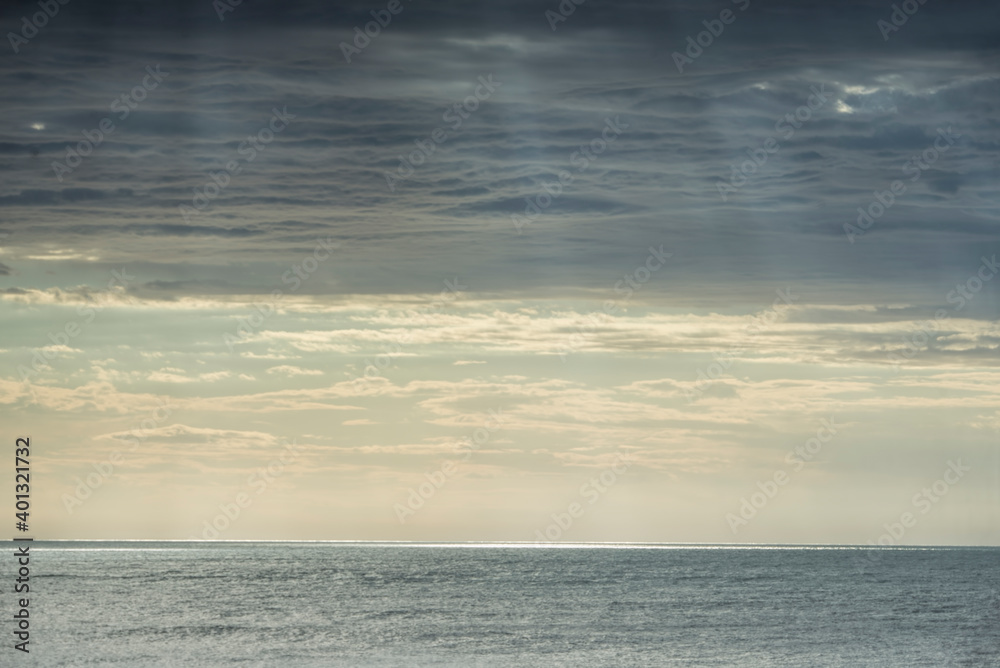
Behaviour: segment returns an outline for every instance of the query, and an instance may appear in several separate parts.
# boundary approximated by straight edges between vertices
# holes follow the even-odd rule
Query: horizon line
[[[887,545],[848,543],[724,543],[702,542],[650,542],[628,541],[516,541],[494,540],[468,541],[416,540],[412,541],[392,540],[326,539],[177,539],[135,538],[29,538],[33,542],[73,543],[78,542],[115,543],[206,543],[239,544],[243,543],[312,544],[329,544],[423,546],[490,547],[577,548],[703,548],[748,549],[775,548],[908,549],[1000,548],[1000,544],[940,544],[918,545]],[[13,538],[8,542],[22,542],[25,538]]]

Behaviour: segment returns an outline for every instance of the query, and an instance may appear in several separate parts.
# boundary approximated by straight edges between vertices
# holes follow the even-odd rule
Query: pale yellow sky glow
[[[363,307],[363,300],[290,302],[258,328],[225,340],[254,306],[237,301],[109,301],[85,324],[86,298],[51,291],[5,297],[11,314],[52,324],[80,321],[79,335],[38,349],[48,365],[33,367],[30,346],[2,353],[28,380],[11,373],[0,384],[0,402],[9,409],[15,430],[33,434],[39,456],[34,469],[50,491],[37,500],[38,523],[53,537],[372,539],[403,540],[528,540],[575,500],[586,499],[588,512],[559,539],[661,542],[795,542],[862,543],[879,538],[881,525],[913,507],[915,497],[954,462],[971,467],[910,533],[907,543],[994,543],[996,534],[997,440],[1000,417],[1000,371],[977,353],[996,336],[996,323],[955,317],[934,322],[940,346],[905,357],[904,340],[928,325],[901,306],[765,305],[753,313],[665,312],[636,303],[626,312],[590,320],[601,304],[479,299],[465,294],[427,316],[418,298]],[[787,479],[772,496],[764,496],[776,474]],[[618,474],[610,468],[621,454],[630,464]]]

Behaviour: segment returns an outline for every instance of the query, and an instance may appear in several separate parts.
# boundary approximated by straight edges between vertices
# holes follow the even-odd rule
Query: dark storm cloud
[[[347,64],[339,46],[386,3],[242,3],[220,21],[211,3],[69,3],[26,45],[0,59],[6,125],[0,135],[0,215],[25,250],[57,239],[67,247],[98,247],[109,262],[131,261],[162,292],[218,291],[231,263],[257,263],[261,275],[278,276],[314,238],[332,236],[350,248],[309,291],[336,285],[343,290],[402,292],[432,288],[446,275],[462,275],[478,290],[523,292],[548,285],[603,289],[636,264],[647,245],[664,243],[676,252],[677,276],[648,288],[643,297],[688,302],[764,294],[792,280],[822,301],[936,301],[947,283],[974,271],[982,246],[995,246],[1000,168],[997,6],[988,2],[926,3],[886,40],[876,24],[892,14],[891,3],[766,2],[656,3],[586,1],[552,31],[544,13],[560,3],[404,2],[402,11]],[[843,229],[897,179],[908,187],[865,234],[849,243]],[[737,18],[679,74],[673,57],[727,7]],[[115,125],[59,182],[52,164],[95,133],[103,118]],[[552,189],[561,172],[573,177],[519,235],[511,219]],[[599,141],[609,118],[629,126],[600,154],[581,168],[580,148]],[[294,116],[272,140],[251,153],[248,138],[266,129],[275,109]],[[453,112],[490,74],[501,84],[462,119]],[[959,137],[924,170],[912,166],[948,127]],[[744,179],[738,170],[770,138],[781,147]],[[422,162],[390,190],[385,179],[412,155]],[[11,30],[35,4],[26,2],[5,12],[3,25]],[[166,73],[157,87],[141,91],[149,66]],[[141,95],[123,118],[121,95]],[[193,238],[216,238],[218,245],[191,248]],[[422,160],[416,142],[435,149]],[[719,185],[739,183],[724,199]]]
[[[131,197],[132,193],[129,189],[122,188],[111,191],[89,188],[63,188],[58,190],[42,189],[26,189],[21,191],[16,195],[0,196],[0,206],[30,206],[53,205],[105,199],[119,197]]]

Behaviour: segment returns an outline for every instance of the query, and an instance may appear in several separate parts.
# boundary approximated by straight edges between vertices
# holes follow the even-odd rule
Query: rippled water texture
[[[1000,549],[715,548],[703,546],[579,546],[358,544],[354,543],[38,543],[32,545],[32,653],[21,665],[222,666],[568,666],[1000,666]]]

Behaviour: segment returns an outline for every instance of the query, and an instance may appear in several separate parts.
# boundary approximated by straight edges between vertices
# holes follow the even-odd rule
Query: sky
[[[1000,545],[1000,279],[1000,122],[1000,9],[992,2],[624,2],[285,2],[95,3],[5,4],[0,139],[0,418],[3,439],[32,438],[32,532],[38,538],[604,541]]]

